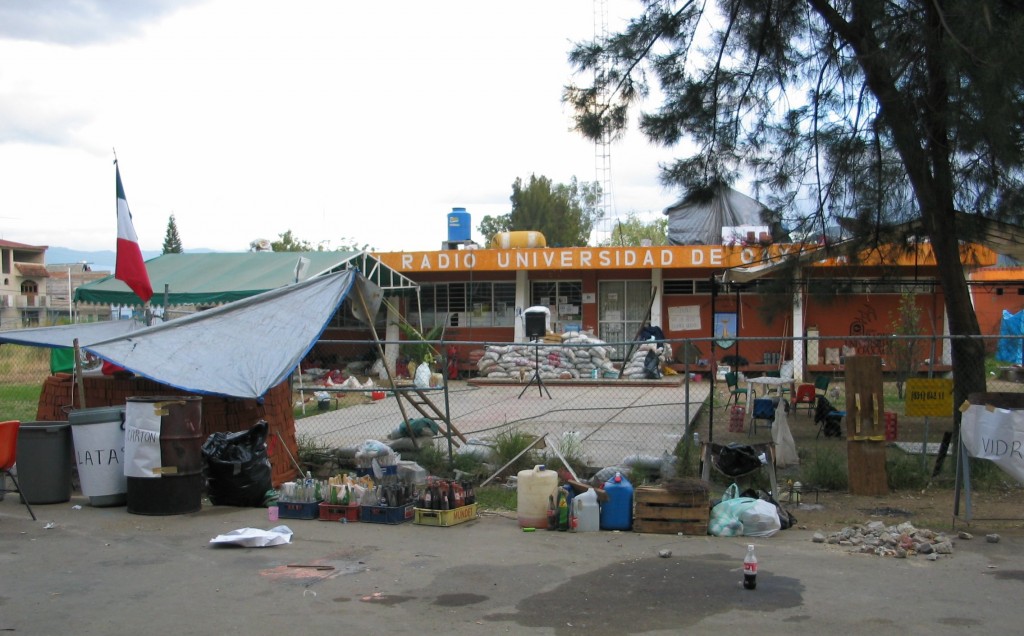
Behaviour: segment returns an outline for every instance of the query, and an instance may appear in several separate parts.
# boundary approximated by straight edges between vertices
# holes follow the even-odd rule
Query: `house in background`
[[[47,292],[47,285],[50,275],[45,266],[45,254],[48,246],[34,246],[0,239],[0,331],[47,324],[47,312],[52,300]]]
[[[49,275],[47,288],[50,301],[48,309],[50,324],[57,324],[64,320],[68,322],[94,322],[100,320],[110,320],[114,314],[110,308],[87,305],[78,305],[73,302],[75,290],[87,283],[105,278],[110,275],[110,271],[93,271],[88,263],[78,262],[74,263],[51,263],[46,265]]]

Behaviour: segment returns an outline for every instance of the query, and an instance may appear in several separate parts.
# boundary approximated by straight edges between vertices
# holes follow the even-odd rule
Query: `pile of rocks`
[[[518,380],[530,380],[538,363],[541,379],[571,379],[596,377],[603,378],[644,378],[643,363],[648,351],[653,348],[658,350],[661,364],[671,357],[671,350],[667,343],[656,344],[645,342],[634,348],[632,354],[620,373],[610,358],[616,349],[602,340],[584,333],[572,332],[559,335],[549,334],[539,346],[538,352],[533,344],[488,345],[477,365],[479,376],[490,378],[510,378]]]
[[[924,556],[930,560],[936,560],[943,555],[952,555],[954,540],[944,533],[918,528],[906,521],[897,525],[887,525],[881,521],[871,521],[865,524],[846,527],[839,531],[826,535],[820,532],[815,532],[812,538],[813,542],[849,547],[851,553],[868,554],[901,558],[918,555]],[[961,531],[956,537],[962,540],[969,540],[974,537],[969,533]]]

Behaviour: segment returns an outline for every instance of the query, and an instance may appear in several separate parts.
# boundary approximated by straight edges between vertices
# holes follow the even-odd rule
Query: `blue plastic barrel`
[[[632,514],[634,489],[631,483],[619,473],[604,484],[604,489],[609,499],[601,505],[600,518],[600,529],[605,530],[630,530],[632,526]]]

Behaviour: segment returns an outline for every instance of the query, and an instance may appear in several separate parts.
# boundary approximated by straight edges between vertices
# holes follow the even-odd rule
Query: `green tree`
[[[484,237],[484,242],[487,243],[498,233],[509,231],[511,228],[511,218],[509,214],[495,216],[487,215],[484,216],[477,228],[478,232]]]
[[[901,296],[895,317],[890,314],[890,328],[894,336],[889,342],[889,350],[888,361],[894,372],[898,398],[904,399],[904,386],[907,379],[913,375],[914,369],[918,361],[918,351],[921,341],[912,337],[920,334],[921,309],[917,304],[913,293],[906,292]]]
[[[183,249],[180,237],[178,231],[174,214],[170,214],[162,250],[162,254],[175,253],[182,253]]]
[[[649,240],[652,245],[667,245],[667,232],[668,222],[667,218],[659,218],[649,222],[644,221],[634,212],[630,212],[626,219],[617,221],[611,232],[611,236],[603,241],[602,246],[638,246],[645,240]]]
[[[586,246],[594,225],[600,218],[599,200],[602,192],[598,183],[579,183],[574,176],[568,184],[553,184],[549,178],[532,175],[525,185],[520,177],[513,184],[513,192],[511,196],[512,210],[509,214],[509,229],[513,231],[532,230],[543,232],[548,246]]]
[[[301,252],[316,251],[308,241],[301,240],[294,236],[290,229],[279,235],[279,240],[270,242],[271,250],[275,252]],[[262,240],[255,240],[250,243],[250,251],[260,251]]]
[[[795,215],[789,225],[810,224],[823,232],[840,215],[863,249],[886,243],[911,243],[905,233],[894,236],[892,228],[913,228],[933,246],[951,333],[968,337],[952,341],[956,403],[985,388],[984,349],[961,261],[960,241],[973,239],[970,230],[957,220],[957,210],[969,213],[982,229],[986,219],[1019,220],[1024,199],[1024,125],[1024,12],[1014,0],[723,0],[713,3],[670,0],[649,0],[621,32],[576,45],[568,56],[588,82],[567,87],[563,97],[575,108],[577,129],[589,139],[622,134],[629,125],[629,108],[650,94],[650,80],[656,82],[663,98],[653,111],[641,113],[638,125],[647,138],[666,147],[692,141],[693,154],[663,166],[662,182],[693,189],[748,176],[775,197],[770,207],[793,210],[802,198],[815,202],[809,214]]]
[[[371,247],[367,242],[360,245],[356,239],[347,237],[341,237],[337,246],[334,251],[343,251],[347,252],[358,251],[374,251],[375,248]],[[318,251],[320,250],[320,246],[318,246]]]

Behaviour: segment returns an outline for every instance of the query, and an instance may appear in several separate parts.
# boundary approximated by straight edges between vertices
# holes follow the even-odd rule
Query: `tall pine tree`
[[[175,217],[171,213],[168,223],[163,246],[162,254],[175,253],[183,253],[183,248],[176,224]]]

